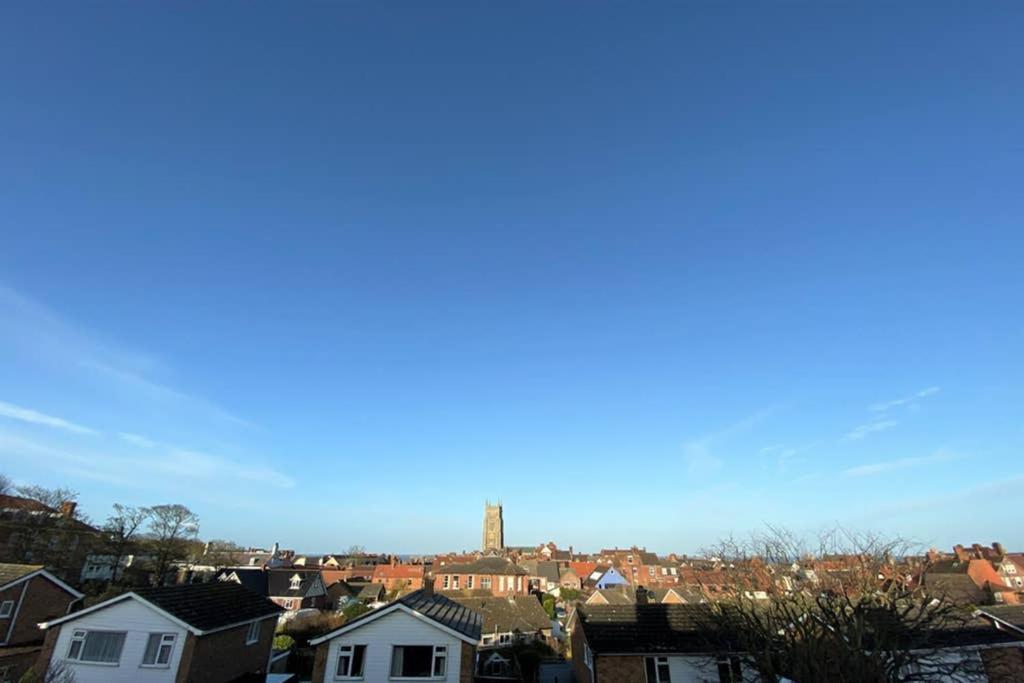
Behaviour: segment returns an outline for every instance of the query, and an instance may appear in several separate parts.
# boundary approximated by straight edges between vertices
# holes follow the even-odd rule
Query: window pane
[[[657,683],[657,677],[655,665],[655,662],[653,658],[645,658],[646,680],[647,678],[648,683]]]
[[[148,638],[143,660],[143,664],[150,665],[155,664],[159,647],[161,642],[161,634],[150,634]]]
[[[353,658],[351,673],[352,676],[362,676],[363,674],[366,645],[358,645],[354,647]]]
[[[343,651],[339,658],[336,673],[339,676],[346,676],[348,675],[350,660],[350,656],[347,652]]]
[[[392,676],[411,677],[430,677],[432,669],[433,646],[395,646],[392,664]]]
[[[163,665],[168,664],[173,648],[173,641],[170,643],[166,643],[161,646],[158,657],[157,663]]]
[[[89,632],[86,637],[80,658],[85,661],[108,663],[118,663],[126,634],[122,632]]]

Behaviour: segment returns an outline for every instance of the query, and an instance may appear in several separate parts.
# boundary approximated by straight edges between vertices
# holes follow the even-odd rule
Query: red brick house
[[[421,564],[399,564],[394,560],[389,564],[375,566],[371,582],[383,584],[387,591],[405,589],[418,590],[424,587],[425,567]]]
[[[60,665],[69,669],[76,683],[140,683],[173,681],[177,683],[220,683],[239,680],[264,680],[267,673],[277,617],[282,610],[279,606],[233,582],[214,581],[207,583],[138,589],[69,615],[40,624],[46,631],[45,643],[39,659],[39,667]]]
[[[17,681],[36,661],[42,648],[44,636],[37,623],[68,614],[84,595],[72,588],[40,566],[7,564],[0,564],[0,681]]]
[[[446,565],[439,567],[435,570],[434,589],[440,591],[489,591],[493,596],[525,595],[529,594],[529,577],[527,571],[506,559],[497,557],[486,557],[471,563]]]
[[[102,532],[78,519],[76,513],[76,503],[67,500],[57,510],[30,498],[0,494],[0,562],[45,565],[51,574],[64,581],[77,581],[88,556],[93,553],[103,540]]]

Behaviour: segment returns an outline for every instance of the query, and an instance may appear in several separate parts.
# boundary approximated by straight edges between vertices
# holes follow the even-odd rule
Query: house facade
[[[510,595],[527,595],[530,589],[528,572],[517,565],[503,558],[487,557],[468,564],[445,565],[438,568],[434,580],[434,589],[438,591],[489,591],[491,595],[502,597]]]
[[[354,680],[376,681],[426,679],[451,683],[471,683],[473,679],[475,655],[481,632],[481,617],[472,611],[428,589],[415,592],[347,623],[340,628],[310,642],[316,649],[313,676],[314,683]]]
[[[142,589],[127,593],[73,614],[42,623],[47,636],[40,658],[40,663],[68,668],[77,683],[221,683],[247,676],[265,676],[280,607],[231,581]]]
[[[425,566],[421,564],[400,564],[393,560],[390,564],[379,565],[374,568],[371,582],[384,584],[386,591],[399,590],[418,590],[424,588]]]
[[[0,682],[16,681],[35,664],[42,649],[45,634],[37,627],[40,622],[66,615],[79,604],[83,594],[72,588],[40,566],[7,564],[0,564]]]

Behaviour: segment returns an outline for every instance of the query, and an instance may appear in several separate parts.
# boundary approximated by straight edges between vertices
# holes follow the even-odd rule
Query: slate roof
[[[274,597],[289,597],[296,598],[305,596],[310,589],[320,576],[320,571],[316,569],[290,569],[267,570],[267,595]],[[299,575],[301,580],[297,589],[291,588],[291,580],[295,575]]]
[[[1024,605],[995,605],[982,607],[978,608],[984,613],[1013,625],[1019,629],[1024,630]]]
[[[537,568],[537,575],[551,582],[557,583],[560,577],[558,563],[554,561],[539,561]]]
[[[137,596],[201,631],[208,631],[261,618],[274,616],[284,610],[278,605],[234,582],[213,581],[201,584],[189,584],[141,589],[133,591]]]
[[[431,594],[421,590],[417,590],[402,597],[390,604],[398,603],[448,628],[456,631],[473,640],[479,640],[482,626],[482,619],[480,615],[472,610],[450,599],[435,593]],[[388,609],[389,605],[356,617],[345,624],[345,629],[363,620],[375,617],[383,610]]]
[[[967,573],[933,573],[929,571],[923,575],[923,584],[929,596],[944,598],[958,604],[981,604],[988,599],[986,592],[975,584],[972,578]]]
[[[261,568],[230,568],[221,570],[216,574],[215,579],[222,582],[230,580],[226,577],[236,576],[240,584],[255,594],[262,596],[269,596],[268,589],[267,572]]]
[[[360,600],[378,600],[385,591],[385,587],[384,584],[378,583],[369,583],[364,585],[358,586],[358,591],[357,598]],[[355,588],[358,585],[354,584]]]
[[[709,629],[709,608],[705,605],[671,604],[646,604],[642,605],[580,605],[577,610],[579,625],[583,630],[590,648],[597,654],[656,653],[697,653],[714,651],[716,642],[713,631]]]
[[[457,598],[453,600],[477,613],[482,617],[482,633],[509,633],[517,631],[524,633],[533,633],[540,630],[552,628],[551,620],[536,597],[532,596],[516,596],[512,598],[496,597]]]
[[[506,559],[497,557],[485,557],[468,564],[445,565],[436,569],[436,573],[447,574],[503,575],[528,575],[527,571]]]
[[[13,582],[36,571],[43,569],[43,565],[12,564],[6,563],[0,563],[0,587]]]

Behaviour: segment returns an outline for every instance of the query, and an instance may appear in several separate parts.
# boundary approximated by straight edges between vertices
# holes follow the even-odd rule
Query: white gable
[[[338,649],[340,645],[366,645],[364,681],[388,681],[390,674],[392,645],[426,645],[447,647],[447,675],[443,678],[431,678],[430,681],[448,681],[455,683],[459,682],[459,667],[462,647],[469,647],[459,639],[432,624],[429,620],[419,618],[402,610],[394,610],[389,613],[360,625],[332,639],[329,647],[325,681],[332,681],[338,660]]]
[[[51,661],[63,661],[68,653],[73,632],[78,629],[126,632],[126,636],[119,665],[115,666],[68,662],[73,671],[75,683],[174,683],[187,634],[186,630],[138,600],[127,599],[96,611],[87,613],[62,624]],[[150,633],[174,633],[176,637],[169,668],[158,669],[140,668],[147,641]]]

